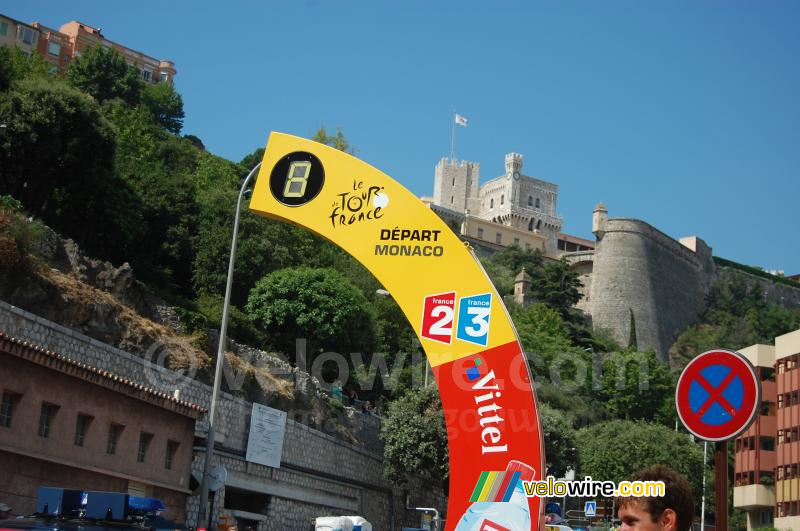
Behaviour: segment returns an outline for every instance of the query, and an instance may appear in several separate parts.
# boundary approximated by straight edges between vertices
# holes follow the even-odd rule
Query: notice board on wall
[[[246,456],[247,461],[256,463],[275,468],[280,468],[280,463],[286,428],[287,413],[253,402],[249,435]]]

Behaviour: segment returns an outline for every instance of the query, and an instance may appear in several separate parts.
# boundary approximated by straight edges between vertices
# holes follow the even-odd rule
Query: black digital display
[[[270,189],[273,197],[281,203],[288,206],[301,206],[313,200],[319,193],[324,183],[324,169],[319,159],[311,153],[298,151],[287,154],[278,161],[273,168],[270,177]]]

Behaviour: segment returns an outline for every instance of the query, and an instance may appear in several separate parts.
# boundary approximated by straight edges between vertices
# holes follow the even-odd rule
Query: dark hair
[[[649,513],[653,522],[657,521],[666,509],[672,509],[676,514],[676,522],[678,531],[691,531],[692,522],[694,517],[694,503],[691,488],[685,477],[664,465],[657,465],[638,471],[631,477],[629,481],[664,481],[665,495],[653,497],[617,497],[617,504],[619,508],[632,504],[637,504],[645,511]]]

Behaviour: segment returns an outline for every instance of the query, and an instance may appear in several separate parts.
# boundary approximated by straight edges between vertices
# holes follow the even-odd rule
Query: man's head
[[[663,465],[656,465],[638,472],[629,480],[634,481],[664,481],[665,495],[652,497],[621,497],[617,499],[618,515],[622,523],[620,531],[653,531],[657,530],[672,531],[690,531],[694,513],[694,504],[691,489],[686,478],[680,474]]]

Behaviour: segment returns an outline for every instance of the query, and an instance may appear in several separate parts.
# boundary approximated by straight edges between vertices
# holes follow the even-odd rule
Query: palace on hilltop
[[[565,252],[586,251],[594,248],[594,242],[562,233],[563,218],[557,214],[556,207],[558,192],[558,185],[523,174],[523,155],[511,152],[505,156],[505,173],[480,185],[480,167],[478,163],[442,158],[435,168],[433,197],[422,198],[450,227],[480,250],[490,252],[514,245],[526,250],[537,249],[549,258],[557,258]]]

